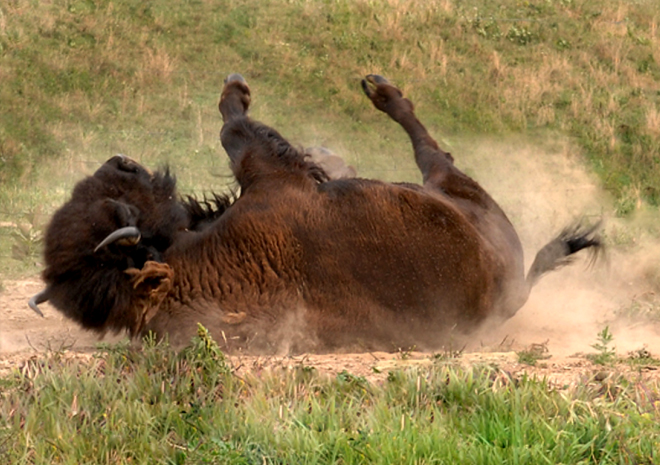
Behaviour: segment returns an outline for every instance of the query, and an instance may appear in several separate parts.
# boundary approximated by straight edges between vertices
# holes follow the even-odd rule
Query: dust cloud
[[[527,303],[514,317],[503,324],[485,325],[485,329],[470,338],[466,351],[500,351],[519,350],[534,344],[546,343],[551,355],[560,356],[595,352],[591,345],[597,342],[599,332],[608,326],[614,337],[613,343],[619,356],[644,348],[660,357],[660,233],[650,234],[660,218],[657,212],[640,212],[631,219],[616,218],[614,199],[600,187],[599,181],[585,164],[577,147],[565,135],[551,134],[536,135],[532,138],[520,136],[489,138],[439,138],[439,144],[453,154],[457,166],[480,183],[502,207],[516,228],[524,248],[526,269],[531,265],[537,251],[567,226],[581,220],[594,224],[603,219],[602,233],[606,251],[590,266],[589,254],[583,252],[577,255],[572,264],[547,275],[534,287]],[[384,176],[392,180],[420,182],[422,177],[414,164],[412,148],[403,146],[395,162],[396,168]],[[382,173],[360,164],[360,159],[372,160],[381,158],[351,152],[338,142],[323,142],[358,167],[358,176],[382,178]],[[309,137],[318,143],[318,134]]]
[[[516,228],[525,249],[525,261],[528,268],[537,251],[566,226],[582,218],[592,222],[604,219],[603,234],[606,246],[605,254],[590,268],[587,254],[581,253],[571,265],[546,275],[534,288],[527,303],[514,317],[495,329],[485,329],[472,339],[466,350],[517,350],[535,343],[546,343],[550,353],[557,356],[595,352],[591,345],[597,342],[598,333],[608,326],[615,337],[613,343],[619,356],[644,348],[656,356],[660,355],[660,272],[660,241],[648,232],[653,221],[657,222],[657,213],[638,214],[636,218],[625,220],[615,217],[613,201],[608,194],[598,187],[598,183],[579,159],[578,152],[568,139],[555,138],[541,141],[507,140],[463,140],[452,143],[457,165],[479,181],[503,208]]]

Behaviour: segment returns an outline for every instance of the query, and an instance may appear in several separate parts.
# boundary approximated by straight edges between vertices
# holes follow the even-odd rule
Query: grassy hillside
[[[271,121],[295,137],[306,131],[320,131],[319,138],[340,136],[343,131],[382,132],[383,120],[373,112],[359,92],[358,79],[369,71],[383,73],[401,85],[417,102],[424,117],[446,133],[472,132],[499,133],[554,129],[575,137],[606,187],[622,199],[633,197],[657,204],[660,198],[660,109],[660,42],[657,28],[660,6],[656,1],[501,1],[497,5],[483,0],[457,1],[273,1],[63,0],[44,2],[9,0],[0,6],[0,180],[26,188],[49,159],[61,162],[77,154],[86,159],[105,159],[115,151],[125,151],[146,161],[180,159],[207,152],[217,153],[215,103],[223,75],[234,70],[246,74]]]
[[[536,1],[435,0],[425,1],[192,0],[181,2],[166,0],[10,0],[0,3],[0,224],[24,224],[23,230],[0,229],[0,272],[8,266],[5,257],[31,255],[38,249],[39,231],[52,211],[66,199],[74,183],[118,151],[149,165],[173,164],[184,192],[220,190],[228,184],[226,160],[217,136],[221,124],[216,105],[223,77],[237,70],[246,76],[255,92],[253,116],[274,125],[289,138],[303,145],[326,144],[350,160],[364,177],[419,181],[404,133],[371,107],[359,89],[359,79],[372,71],[388,76],[416,102],[418,113],[437,137],[446,141],[470,134],[499,139],[517,135],[570,140],[616,201],[613,212],[624,216],[645,205],[656,206],[660,201],[660,39],[657,27],[660,5],[657,1],[586,0]]]

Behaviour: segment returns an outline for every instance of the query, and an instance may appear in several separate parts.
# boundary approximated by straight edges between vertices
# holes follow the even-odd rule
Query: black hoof
[[[247,83],[245,79],[241,74],[237,73],[232,73],[234,74],[231,74],[225,78],[224,83],[225,85],[231,82],[239,82],[244,84],[248,84]]]
[[[376,87],[380,84],[389,84],[389,81],[381,75],[369,74],[361,82],[362,87],[364,92],[367,96],[371,98],[371,97],[374,92]]]
[[[389,84],[389,82],[387,79],[380,75],[372,74],[370,74],[366,76],[366,80],[375,85],[380,84]]]

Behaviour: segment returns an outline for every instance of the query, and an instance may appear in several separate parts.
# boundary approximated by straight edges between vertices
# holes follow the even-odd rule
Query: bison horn
[[[38,306],[40,304],[45,302],[49,299],[48,292],[48,288],[43,290],[35,295],[29,300],[28,304],[31,309],[36,312],[39,316],[44,317],[43,313],[41,311]]]
[[[96,252],[100,249],[112,243],[118,242],[121,245],[135,245],[141,240],[141,233],[135,226],[127,226],[114,231],[105,238],[102,242],[98,244],[94,250]]]

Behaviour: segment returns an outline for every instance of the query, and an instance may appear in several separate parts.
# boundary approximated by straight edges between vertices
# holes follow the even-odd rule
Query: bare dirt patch
[[[563,335],[558,328],[548,327],[546,322],[538,327],[534,326],[535,305],[533,300],[532,305],[521,309],[522,314],[498,329],[475,337],[473,344],[460,354],[409,352],[386,353],[382,352],[351,354],[307,354],[296,356],[255,356],[231,355],[229,359],[237,375],[270,373],[301,368],[313,368],[320,374],[333,377],[345,372],[377,384],[386,380],[389,372],[396,369],[412,367],[426,367],[435,364],[449,364],[463,366],[487,365],[497,367],[504,376],[514,379],[527,375],[546,379],[550,386],[561,389],[569,388],[581,383],[602,382],[622,374],[635,377],[641,381],[651,380],[660,381],[660,370],[655,366],[623,363],[613,367],[594,365],[581,354],[568,354],[560,350],[566,339],[581,328],[566,327]],[[0,295],[0,376],[21,365],[28,359],[57,351],[62,357],[84,359],[90,358],[99,339],[97,335],[81,329],[47,304],[41,306],[45,318],[38,317],[27,305],[28,299],[42,288],[41,282],[37,277],[23,280],[4,281],[4,290]],[[550,348],[549,358],[540,360],[535,367],[519,362],[517,352],[527,347],[531,342],[544,343]],[[572,344],[571,349],[581,347],[587,351],[594,340],[588,339],[580,345]],[[105,336],[104,342],[118,342],[122,336]],[[638,340],[638,346],[642,346],[642,340]]]
[[[97,335],[83,330],[76,324],[70,321],[48,304],[40,305],[45,318],[40,317],[29,308],[27,303],[29,299],[43,288],[43,284],[38,277],[21,280],[9,280],[3,281],[4,291],[0,293],[0,355],[24,352],[70,349],[76,351],[92,350],[99,339]],[[109,341],[118,340],[118,337],[109,337]]]
[[[334,377],[344,372],[363,378],[372,383],[379,384],[385,381],[391,371],[418,367],[422,368],[434,365],[448,365],[458,367],[488,366],[497,369],[505,379],[515,380],[526,376],[546,381],[551,388],[563,390],[592,383],[601,384],[615,381],[620,375],[641,382],[660,382],[660,367],[652,365],[621,363],[607,367],[594,364],[581,355],[569,356],[553,356],[532,366],[519,362],[518,354],[512,350],[508,352],[480,352],[464,353],[454,358],[446,358],[441,354],[432,354],[417,352],[406,353],[405,355],[380,352],[361,354],[344,354],[306,355],[290,357],[230,357],[234,370],[239,376],[246,373],[256,374],[307,368],[312,368],[324,375]]]

